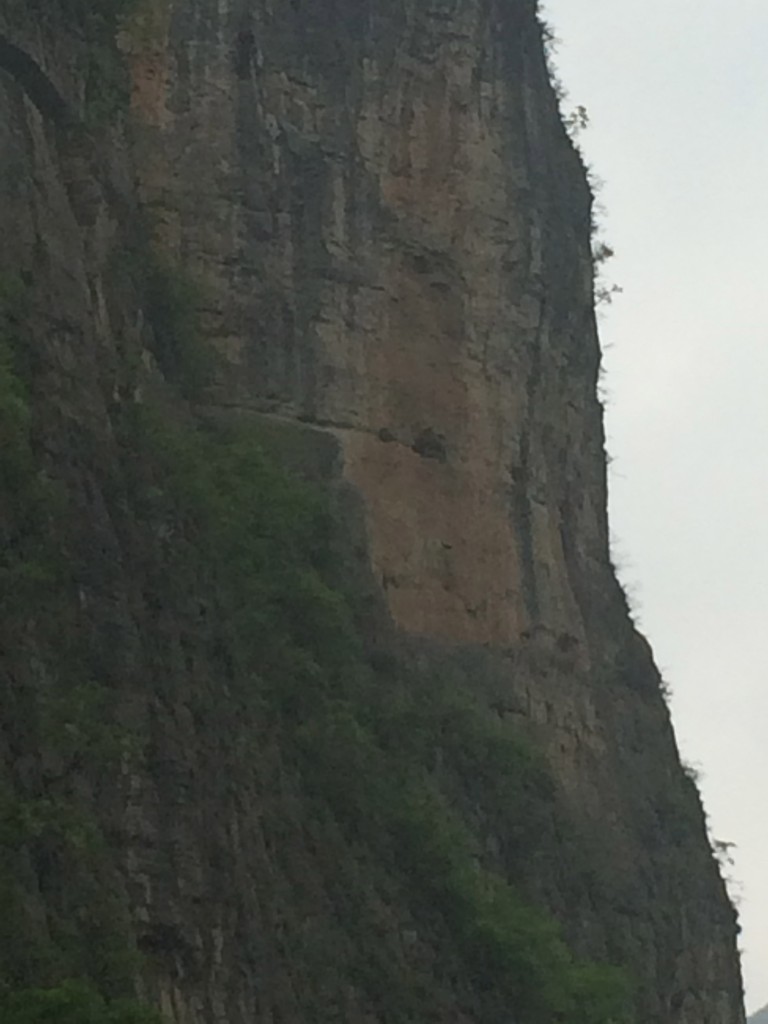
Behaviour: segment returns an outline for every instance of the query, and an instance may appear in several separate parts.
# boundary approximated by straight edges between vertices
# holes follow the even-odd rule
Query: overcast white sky
[[[764,0],[545,0],[545,13],[561,40],[555,63],[569,94],[565,110],[584,104],[591,124],[578,141],[603,186],[604,237],[617,252],[605,275],[625,288],[603,319],[601,334],[606,352],[609,450],[615,458],[611,471],[611,518],[621,577],[638,604],[639,622],[673,691],[673,716],[684,759],[702,771],[701,786],[714,838],[735,843],[733,875],[738,882],[748,1011],[768,1003],[768,700],[765,636],[768,598],[768,280],[768,2]]]

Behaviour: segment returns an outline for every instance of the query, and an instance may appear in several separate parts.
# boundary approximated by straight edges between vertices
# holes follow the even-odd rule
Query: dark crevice
[[[531,508],[533,479],[531,463],[531,426],[535,421],[535,410],[541,386],[543,354],[542,349],[547,313],[546,305],[542,301],[539,313],[539,325],[531,352],[531,364],[526,387],[528,402],[527,418],[520,441],[519,462],[511,468],[511,512],[520,545],[522,589],[527,611],[532,622],[536,622],[541,614],[535,559],[534,527]]]
[[[535,565],[532,516],[529,490],[531,482],[530,465],[530,442],[527,430],[521,439],[519,464],[512,469],[511,512],[520,547],[520,560],[522,591],[529,618],[533,623],[538,620],[540,613]]]
[[[428,427],[420,432],[416,437],[411,447],[414,452],[423,458],[434,459],[443,463],[447,461],[447,450],[445,438],[440,434]]]
[[[0,68],[12,76],[43,116],[60,125],[68,123],[73,119],[65,100],[35,60],[5,37],[0,34]]]

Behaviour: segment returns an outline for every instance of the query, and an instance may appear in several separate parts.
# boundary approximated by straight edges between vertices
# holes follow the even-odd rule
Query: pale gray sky
[[[768,598],[768,318],[765,314],[768,261],[768,4],[764,0],[546,0],[545,13],[561,41],[554,63],[569,93],[564,110],[584,104],[591,120],[578,142],[605,186],[601,191],[603,235],[617,252],[605,275],[625,288],[603,318],[601,334],[606,351],[607,427],[611,455],[611,520],[621,577],[637,603],[639,622],[673,691],[673,716],[684,759],[700,769],[702,791],[714,838],[735,842],[733,874],[740,903],[744,972],[749,1012],[768,1002],[768,818],[764,811],[768,789],[768,693],[764,635]]]

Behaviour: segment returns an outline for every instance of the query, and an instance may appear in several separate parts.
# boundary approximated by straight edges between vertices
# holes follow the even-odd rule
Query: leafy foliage
[[[135,6],[136,0],[56,0],[67,26],[81,37],[80,73],[84,84],[84,112],[86,121],[92,126],[110,124],[127,105],[129,94],[128,74],[117,46],[117,34],[121,22]]]
[[[0,995],[0,1017],[4,1024],[161,1024],[161,1017],[154,1011],[129,1000],[107,1001],[95,990],[85,983],[69,981],[55,988],[21,990]]]
[[[6,493],[16,489],[30,474],[29,442],[30,416],[26,391],[17,371],[18,347],[14,328],[24,302],[24,285],[16,275],[6,275],[0,279],[0,435],[3,439],[3,457],[0,463],[0,484]]]
[[[571,955],[554,920],[525,901],[505,878],[483,865],[477,840],[418,755],[412,759],[402,749],[385,747],[373,724],[364,725],[365,709],[350,700],[300,728],[299,739],[305,758],[305,780],[317,796],[328,803],[354,836],[364,838],[377,852],[378,859],[403,873],[414,905],[427,917],[437,906],[483,987],[501,992],[527,1022],[550,1021],[554,1013],[584,1024],[624,1020],[629,993],[624,973],[609,967],[580,962]],[[485,734],[492,752],[488,761],[478,752],[476,764],[481,773],[490,761],[509,798],[517,789],[517,799],[506,811],[524,821],[526,806],[522,790],[531,784],[539,800],[547,789],[535,756],[509,737],[493,748],[494,733],[482,725],[479,713],[467,710],[467,747],[457,732],[446,742],[440,728],[441,708],[438,697],[431,723],[421,720],[422,734],[432,749],[450,757],[451,747],[473,762],[472,737]]]
[[[529,904],[495,868],[484,865],[478,840],[459,811],[461,779],[480,779],[492,806],[527,830],[536,829],[537,809],[552,797],[551,781],[536,754],[467,695],[437,679],[429,682],[372,672],[360,655],[351,608],[328,581],[332,550],[330,517],[324,495],[286,476],[271,463],[253,430],[176,429],[144,413],[143,428],[164,468],[164,493],[154,495],[167,515],[192,517],[186,528],[194,533],[227,600],[235,650],[262,713],[272,717],[294,754],[306,791],[319,806],[326,806],[354,842],[364,842],[390,871],[401,875],[420,914],[427,920],[439,913],[484,988],[499,990],[528,1024],[543,1024],[559,1014],[575,1024],[602,1024],[623,1019],[629,991],[622,971],[574,959],[551,917]]]
[[[12,613],[11,605],[18,605],[25,595],[51,584],[55,575],[55,555],[45,541],[45,523],[56,492],[46,475],[40,471],[32,442],[32,419],[28,391],[23,375],[25,353],[19,325],[26,309],[26,288],[19,277],[8,275],[0,279],[0,436],[2,443],[0,450],[0,611],[7,615]]]
[[[195,297],[198,289],[192,280],[169,263],[152,254],[139,269],[143,282],[147,315],[153,329],[153,351],[159,366],[165,377],[173,382],[185,398],[195,398],[209,379],[213,366],[213,353],[202,341],[195,313]]]
[[[574,957],[554,920],[513,885],[503,858],[487,854],[488,820],[503,830],[517,857],[535,856],[537,828],[554,795],[544,763],[514,731],[453,680],[393,661],[386,669],[367,664],[356,626],[353,604],[338,586],[339,549],[327,494],[285,473],[271,456],[266,438],[253,426],[223,427],[200,421],[171,401],[165,408],[126,404],[115,423],[121,454],[109,483],[111,508],[152,539],[154,571],[163,576],[158,605],[173,609],[193,595],[216,606],[217,631],[210,663],[221,677],[213,683],[246,710],[245,719],[280,739],[281,756],[294,773],[307,825],[331,821],[348,844],[407,895],[407,904],[423,934],[443,937],[466,967],[474,989],[525,1024],[546,1024],[559,1017],[575,1024],[606,1024],[623,1020],[627,994],[622,972]],[[9,991],[0,1007],[11,1024],[143,1024],[154,1019],[138,1007],[109,1001],[99,993],[126,992],[136,967],[125,906],[111,888],[115,875],[106,838],[78,781],[113,775],[135,740],[113,725],[113,692],[88,671],[88,657],[76,654],[58,666],[56,684],[41,686],[28,719],[50,758],[39,784],[2,795],[0,817],[3,876],[12,883],[34,863],[53,865],[71,879],[71,890],[45,936],[28,927],[23,888],[10,883],[2,895],[8,911],[1,940],[16,952],[0,964]],[[13,442],[0,458],[0,471],[14,476],[17,507],[7,521],[17,538],[3,569],[47,564],[46,531],[52,497],[42,483],[11,314],[5,360],[0,371],[0,414]],[[186,358],[195,348],[191,297],[182,281],[154,266],[149,275],[150,314],[163,373],[189,397],[195,377]],[[375,940],[359,929],[354,903],[339,903],[340,928],[358,937],[362,955],[349,967],[361,987],[404,1021],[426,1020],[430,997],[415,984],[398,984],[391,968],[368,955]],[[55,635],[51,649],[62,652],[71,641]],[[61,980],[89,976],[95,987]]]

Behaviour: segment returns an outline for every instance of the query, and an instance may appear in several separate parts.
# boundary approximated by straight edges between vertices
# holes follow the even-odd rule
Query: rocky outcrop
[[[555,915],[577,954],[632,968],[637,1019],[679,1024],[738,1024],[743,1018],[733,915],[708,844],[695,786],[682,771],[650,652],[631,622],[608,555],[605,468],[590,244],[591,196],[579,157],[564,131],[548,79],[534,4],[525,0],[291,0],[141,0],[96,11],[65,2],[43,6],[0,3],[2,264],[7,296],[4,327],[26,376],[36,425],[28,443],[37,471],[67,491],[64,514],[37,497],[5,503],[0,519],[8,548],[22,548],[31,508],[73,566],[59,601],[36,610],[40,590],[18,591],[3,628],[10,708],[2,747],[11,789],[39,809],[63,769],[38,732],[17,722],[51,690],[76,644],[75,671],[109,680],[111,719],[143,738],[141,756],[123,752],[111,777],[74,764],[61,790],[94,808],[110,852],[97,856],[100,890],[118,892],[124,929],[145,956],[140,985],[179,1024],[263,1021],[516,1021],[478,989],[444,921],[425,925],[394,868],[327,818],[310,817],[287,739],[237,702],[238,663],[220,575],[200,564],[195,532],[176,506],[157,522],[136,495],[162,489],[161,460],[138,460],[128,410],[181,389],[180,417],[254,422],[274,440],[284,462],[331,488],[340,526],[336,572],[355,593],[368,661],[403,672],[415,689],[434,676],[457,679],[500,729],[524,736],[542,752],[555,784],[535,838],[518,836],[520,822],[475,821],[489,862]],[[18,864],[34,934],[67,930],[67,846],[47,819],[36,831],[60,837],[36,856],[28,836]],[[429,994],[407,1011],[372,993],[394,969]],[[184,347],[194,332],[217,353],[212,384],[196,387]],[[474,778],[465,769],[456,801],[474,821]],[[349,930],[353,916],[365,921],[365,941]]]
[[[318,423],[343,439],[347,476],[367,495],[372,557],[395,620],[406,630],[436,638],[508,646],[534,623],[584,640],[584,627],[565,550],[588,565],[607,565],[600,415],[594,394],[599,356],[593,323],[589,193],[579,161],[560,125],[530,4],[339,5],[332,16],[338,32],[332,46],[323,38],[328,11],[307,7],[279,17],[258,6],[207,21],[202,10],[188,14],[201,28],[192,61],[180,16],[157,28],[155,56],[132,51],[142,194],[157,216],[160,232],[205,281],[207,330],[228,358],[220,399]]]

